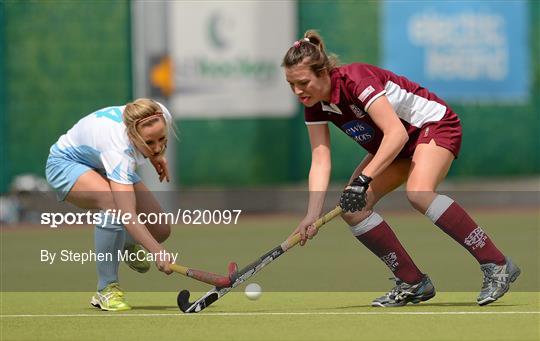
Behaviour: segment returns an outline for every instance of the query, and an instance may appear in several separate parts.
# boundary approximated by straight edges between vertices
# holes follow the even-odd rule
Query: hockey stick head
[[[214,289],[206,294],[205,296],[198,300],[194,302],[189,302],[190,293],[188,290],[184,290],[180,291],[177,297],[177,302],[178,306],[182,312],[187,313],[197,313],[205,308],[214,302],[220,297],[218,292]]]
[[[190,294],[191,293],[187,290],[181,290],[178,295],[177,298],[177,304],[181,311],[185,313],[189,308],[189,307],[193,304],[189,302]]]
[[[184,290],[180,291],[177,297],[177,304],[181,311],[185,313],[196,313],[200,311],[217,300],[219,298],[218,289],[223,288],[230,287],[233,281],[233,278],[237,275],[238,269],[238,265],[234,262],[230,262],[228,265],[228,277],[220,278],[216,286],[212,291],[208,293],[202,298],[197,301],[193,302],[189,302],[190,294],[189,290]]]

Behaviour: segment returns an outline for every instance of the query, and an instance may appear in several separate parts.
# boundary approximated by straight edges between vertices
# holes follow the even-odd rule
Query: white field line
[[[183,316],[187,317],[196,316],[258,316],[283,316],[306,315],[316,316],[325,315],[377,315],[381,316],[388,315],[504,315],[533,314],[540,315],[540,311],[459,311],[455,312],[449,311],[434,311],[432,312],[426,311],[424,312],[257,312],[205,313],[195,314],[173,313],[144,313],[140,314],[132,313],[113,313],[91,314],[24,314],[0,315],[1,318],[17,318],[52,317],[105,317],[109,318],[116,317],[164,317]]]

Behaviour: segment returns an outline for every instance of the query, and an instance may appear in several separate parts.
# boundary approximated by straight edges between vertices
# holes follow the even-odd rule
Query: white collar
[[[338,106],[336,104],[332,103],[331,103],[328,105],[321,101],[322,109],[323,111],[330,112],[337,114],[342,115],[342,113]]]

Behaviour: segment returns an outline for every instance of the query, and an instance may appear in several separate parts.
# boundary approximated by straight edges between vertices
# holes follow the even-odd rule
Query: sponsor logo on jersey
[[[371,126],[364,122],[359,120],[355,120],[344,124],[341,128],[344,132],[360,144],[363,144],[368,142],[373,138],[374,134],[374,130]]]
[[[388,254],[381,257],[381,260],[390,268],[392,272],[396,270],[399,265],[399,264],[397,261],[397,256],[395,252],[392,252]]]
[[[357,106],[353,104],[352,104],[348,106],[350,107],[350,108],[358,118],[361,118],[367,114],[361,109]]]
[[[484,247],[486,244],[487,236],[481,227],[478,227],[472,231],[466,238],[464,242],[467,246],[471,247],[472,250],[476,250],[475,249]]]
[[[362,91],[362,92],[359,96],[360,101],[365,102],[369,95],[375,91],[374,87],[370,85]]]

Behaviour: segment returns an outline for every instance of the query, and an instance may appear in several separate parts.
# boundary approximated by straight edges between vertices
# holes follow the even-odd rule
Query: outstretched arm
[[[315,125],[308,125],[308,130],[311,147],[311,157],[312,157],[309,175],[309,201],[307,215],[317,219],[322,211],[326,192],[328,188],[331,170],[331,160],[330,137],[329,129],[327,124],[319,124]]]
[[[316,233],[316,229],[308,229],[319,217],[322,211],[323,206],[329,182],[331,169],[330,135],[327,124],[317,124],[315,125],[308,125],[308,131],[311,145],[312,157],[309,175],[309,199],[307,212],[304,218],[292,233],[291,236],[297,233],[301,235],[300,245],[304,245],[307,239],[313,237]]]

